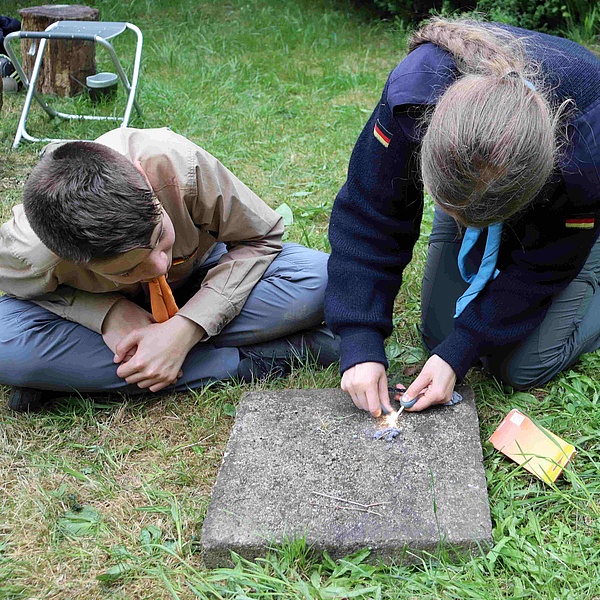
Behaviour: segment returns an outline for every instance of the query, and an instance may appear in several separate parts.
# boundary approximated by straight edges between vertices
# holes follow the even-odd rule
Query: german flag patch
[[[180,265],[186,262],[195,256],[198,250],[198,247],[192,254],[185,256],[181,257],[173,258],[171,266],[175,267]]]
[[[565,222],[566,228],[585,229],[593,229],[595,225],[595,219],[593,215],[585,215],[587,216],[582,216],[567,218]]]
[[[377,118],[374,128],[374,136],[383,146],[387,148],[391,141],[392,135],[380,122]]]

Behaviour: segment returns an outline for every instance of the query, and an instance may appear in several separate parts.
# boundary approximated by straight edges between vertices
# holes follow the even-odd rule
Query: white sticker
[[[525,416],[520,413],[516,412],[511,416],[510,421],[513,423],[517,426],[520,426],[523,422],[525,420]]]

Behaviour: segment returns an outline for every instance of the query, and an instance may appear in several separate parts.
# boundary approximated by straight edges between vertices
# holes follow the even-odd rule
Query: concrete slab
[[[230,564],[230,549],[250,560],[266,555],[269,546],[302,535],[315,552],[339,558],[364,547],[371,548],[371,559],[387,562],[414,562],[425,553],[435,553],[441,544],[454,552],[477,552],[491,544],[491,524],[477,415],[472,390],[464,387],[459,390],[466,400],[456,406],[435,408],[421,413],[404,413],[400,418],[402,433],[391,442],[373,439],[378,424],[367,414],[356,409],[347,395],[338,389],[269,391],[244,394],[241,401],[202,530],[202,544],[205,563],[210,568]]]

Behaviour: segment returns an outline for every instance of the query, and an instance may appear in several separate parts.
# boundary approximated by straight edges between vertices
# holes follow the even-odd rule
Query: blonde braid
[[[431,42],[447,51],[454,57],[458,70],[463,74],[490,74],[501,76],[513,71],[524,74],[526,63],[522,46],[515,37],[496,27],[488,27],[484,28],[474,22],[456,21],[451,21],[439,18],[433,18],[420,29],[414,32],[409,39],[408,46],[410,52],[422,44]]]

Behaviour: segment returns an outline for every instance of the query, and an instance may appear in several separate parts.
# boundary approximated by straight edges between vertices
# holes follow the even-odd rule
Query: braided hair
[[[441,96],[431,116],[422,141],[420,163],[424,186],[439,206],[465,225],[481,227],[507,219],[524,207],[538,194],[553,171],[559,144],[557,138],[558,111],[553,109],[536,68],[526,57],[522,41],[497,26],[433,18],[411,36],[409,43],[409,53],[424,43],[431,42],[449,52],[455,61],[460,76]]]

